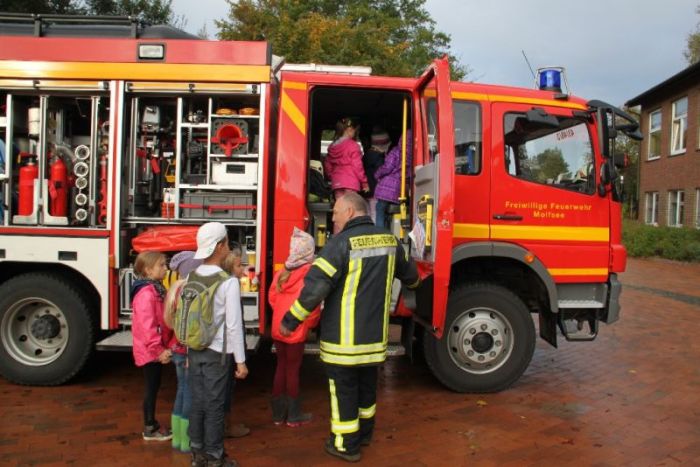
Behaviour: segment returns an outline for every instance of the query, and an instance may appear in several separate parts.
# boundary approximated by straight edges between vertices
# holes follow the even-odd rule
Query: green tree
[[[6,12],[21,13],[50,14],[74,14],[82,12],[75,3],[75,0],[0,0],[0,11]]]
[[[569,168],[568,164],[564,158],[561,149],[557,148],[549,148],[538,154],[535,158],[533,166],[530,168],[533,179],[543,183],[547,180],[556,178],[560,174],[569,172]]]
[[[695,32],[688,34],[687,39],[687,44],[686,49],[684,52],[684,56],[690,66],[700,61],[700,21],[696,26]],[[700,15],[700,4],[696,9],[696,13]]]
[[[470,71],[450,54],[451,40],[449,35],[436,30],[435,22],[424,7],[424,0],[228,0],[229,8],[228,19],[216,21],[219,39],[246,40],[268,40],[276,54],[284,56],[288,62],[371,66],[376,74],[403,76],[415,76],[421,73],[433,58],[448,54],[452,67],[453,79],[463,79]]]
[[[171,24],[178,27],[182,27],[186,24],[184,17],[175,15],[172,10],[172,0],[83,0],[84,8],[87,14],[102,15],[137,16],[142,20],[152,24]]]
[[[209,38],[209,34],[206,23],[202,25],[202,26],[198,31],[196,35],[200,38],[203,39],[208,40]]]
[[[175,15],[172,10],[172,0],[0,0],[0,11],[27,13],[56,14],[112,15],[125,16],[135,16],[144,21],[154,24],[168,23],[178,27],[183,27],[185,23],[184,17]]]

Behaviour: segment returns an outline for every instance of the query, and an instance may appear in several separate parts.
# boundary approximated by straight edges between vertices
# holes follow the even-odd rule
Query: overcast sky
[[[468,79],[484,83],[532,87],[533,80],[521,51],[525,51],[533,68],[548,66],[562,66],[566,68],[568,81],[573,93],[587,99],[598,99],[619,105],[652,87],[686,67],[682,53],[685,47],[687,34],[693,31],[700,18],[694,11],[700,0],[464,0],[427,0],[426,7],[437,24],[437,29],[452,36],[453,53],[473,70]],[[212,19],[227,17],[228,6],[225,0],[172,0],[174,12],[187,18],[186,30],[196,33],[204,24],[213,39],[217,31]]]

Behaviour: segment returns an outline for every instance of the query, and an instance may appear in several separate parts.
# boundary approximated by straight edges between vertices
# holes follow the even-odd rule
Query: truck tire
[[[28,273],[10,279],[0,286],[0,335],[2,343],[0,347],[0,374],[14,383],[32,385],[57,385],[67,382],[81,370],[92,351],[94,340],[94,326],[87,300],[76,286],[68,280],[49,273]]]
[[[424,351],[427,364],[438,380],[451,390],[458,392],[496,392],[508,388],[521,376],[529,364],[534,351],[536,334],[533,321],[527,308],[520,298],[504,287],[488,283],[476,283],[459,287],[450,291],[443,337],[438,339],[426,330],[424,338]]]

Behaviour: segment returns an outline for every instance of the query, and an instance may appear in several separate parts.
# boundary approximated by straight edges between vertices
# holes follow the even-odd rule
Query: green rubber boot
[[[188,433],[189,423],[189,419],[184,418],[180,418],[180,452],[187,453],[191,452],[190,443],[190,438]]]
[[[172,448],[176,450],[181,449],[181,445],[180,428],[182,419],[177,415],[171,413],[171,422],[172,444]]]

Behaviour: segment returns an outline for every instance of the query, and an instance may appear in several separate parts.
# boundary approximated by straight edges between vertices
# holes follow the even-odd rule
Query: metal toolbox
[[[225,159],[212,160],[212,183],[218,185],[233,185],[256,186],[258,178],[258,162],[253,162]]]
[[[255,207],[253,194],[244,192],[230,193],[211,192],[201,191],[185,192],[180,204],[182,218],[213,219],[226,219],[251,220],[255,219]]]

